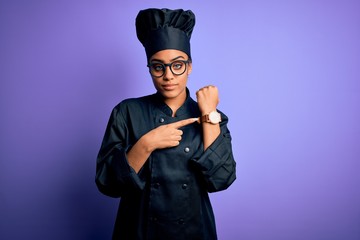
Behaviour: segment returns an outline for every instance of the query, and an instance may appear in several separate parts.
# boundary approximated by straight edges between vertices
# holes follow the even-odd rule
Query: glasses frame
[[[166,72],[167,67],[169,67],[173,75],[178,76],[179,76],[185,73],[187,69],[187,65],[192,61],[188,60],[176,60],[176,61],[166,64],[161,62],[157,62],[149,63],[147,66],[152,77],[158,78],[163,77]],[[185,64],[185,66],[184,70],[181,74],[177,74],[173,72],[172,65],[177,62],[181,62]],[[151,72],[151,68],[154,64],[158,64],[162,66],[164,70],[163,71],[162,75],[158,76],[154,76]]]

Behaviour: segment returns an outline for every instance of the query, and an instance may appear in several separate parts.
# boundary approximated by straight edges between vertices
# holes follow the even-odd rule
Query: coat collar
[[[153,95],[155,99],[156,106],[163,112],[167,115],[170,116],[172,116],[172,110],[163,100],[163,96],[158,92]],[[181,107],[177,110],[176,115],[178,117],[188,112],[189,112],[190,109],[192,105],[191,103],[194,102],[190,96],[190,93],[188,88],[186,88],[186,97],[185,101]]]

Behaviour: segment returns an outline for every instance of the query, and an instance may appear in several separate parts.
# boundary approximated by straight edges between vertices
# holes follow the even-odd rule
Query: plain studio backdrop
[[[29,239],[110,239],[119,200],[100,195],[95,185],[95,162],[111,109],[122,99],[150,94],[155,91],[146,66],[145,52],[135,34],[135,18],[139,10],[150,7],[191,9],[196,13],[197,21],[192,38],[193,71],[187,84],[194,98],[196,89],[212,83],[220,88],[220,109],[228,115],[237,167],[237,180],[227,191],[211,194],[220,240],[360,240],[360,2],[356,0],[317,0],[271,1],[264,0],[202,1],[151,1],[147,0],[127,1],[42,1],[0,0],[0,9],[0,240]]]

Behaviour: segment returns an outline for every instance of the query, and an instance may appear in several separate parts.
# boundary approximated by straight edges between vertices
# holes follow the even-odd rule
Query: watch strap
[[[206,122],[210,122],[209,118],[209,114],[206,114],[200,117],[200,121],[201,123]]]

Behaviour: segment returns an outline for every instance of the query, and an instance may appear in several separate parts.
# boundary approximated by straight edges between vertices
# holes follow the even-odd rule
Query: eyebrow
[[[170,62],[172,62],[180,58],[186,59],[182,56],[179,56],[175,58],[170,60]],[[159,62],[164,63],[164,61],[159,59],[152,59],[151,62],[156,61],[154,62]]]

